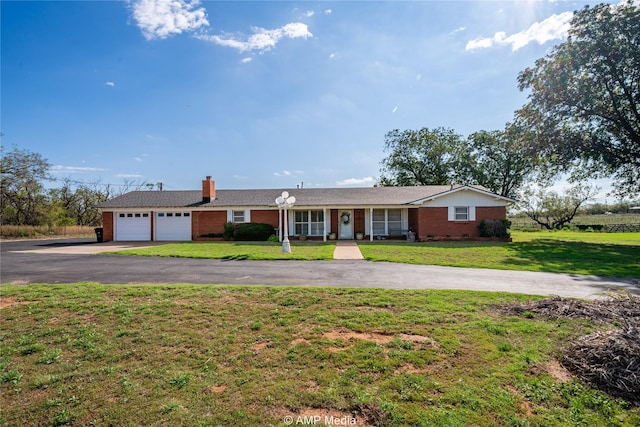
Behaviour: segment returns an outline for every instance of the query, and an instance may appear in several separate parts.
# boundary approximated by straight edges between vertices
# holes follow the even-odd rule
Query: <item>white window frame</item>
[[[400,236],[403,234],[403,224],[404,226],[403,210],[400,208],[374,208],[371,213],[372,214],[372,218],[371,222],[372,226],[371,235],[390,235],[389,230],[389,211],[392,210],[399,211],[400,214],[399,227]],[[384,211],[384,220],[377,221],[374,219],[376,211]],[[382,223],[384,224],[384,232],[380,233],[374,232],[375,226]],[[392,222],[398,222],[397,220]]]
[[[325,220],[325,211],[321,209],[313,209],[311,210],[293,210],[292,214],[293,220],[293,225],[294,235],[298,235],[303,234],[310,236],[324,236]],[[307,221],[297,221],[298,213],[302,214],[303,213],[307,214]],[[312,212],[318,212],[321,218],[319,221],[312,221]],[[298,233],[297,229],[299,225],[303,228],[306,229],[307,233]],[[318,229],[317,233],[312,233],[313,225]]]
[[[457,206],[455,207],[454,208],[454,220],[457,221],[469,221],[469,207],[467,206]]]
[[[476,210],[475,206],[449,206],[449,210],[448,219],[449,221],[458,222],[471,222],[476,220],[475,216]],[[466,209],[466,218],[461,217],[463,213],[457,211],[460,209]]]
[[[250,223],[251,221],[250,214],[250,210],[246,209],[229,209],[227,212],[227,222],[233,223],[235,224],[246,223]],[[241,221],[236,221],[236,214],[239,214],[241,211],[243,215],[243,220]]]

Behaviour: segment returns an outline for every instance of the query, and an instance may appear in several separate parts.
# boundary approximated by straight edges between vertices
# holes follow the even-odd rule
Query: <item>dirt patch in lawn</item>
[[[12,298],[8,298],[4,297],[0,299],[0,309],[3,309],[15,306],[22,305],[26,305],[32,303],[29,301],[18,301]]]
[[[404,341],[408,341],[417,344],[425,344],[433,346],[437,346],[437,343],[431,338],[419,335],[409,334],[401,334],[397,335],[392,333],[382,332],[361,333],[344,329],[342,330],[331,331],[324,334],[322,337],[333,340],[342,339],[346,341],[355,340],[372,341],[378,344],[386,344],[397,338]]]

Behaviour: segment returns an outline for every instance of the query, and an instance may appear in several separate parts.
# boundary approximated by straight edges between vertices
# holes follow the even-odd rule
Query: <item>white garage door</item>
[[[191,216],[189,212],[157,212],[155,224],[156,232],[156,240],[161,241],[191,241]]]
[[[145,212],[141,212],[139,213],[120,213],[116,214],[116,230],[115,241],[147,241],[151,240],[151,227],[150,214]]]

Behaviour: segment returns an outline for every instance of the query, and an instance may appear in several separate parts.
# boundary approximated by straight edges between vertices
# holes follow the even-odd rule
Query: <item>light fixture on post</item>
[[[287,191],[283,191],[281,196],[277,197],[275,201],[279,208],[284,210],[284,222],[283,226],[284,232],[284,238],[282,242],[282,253],[291,253],[291,249],[290,244],[288,237],[288,229],[287,210],[293,206],[296,200],[294,196],[289,196],[289,193]]]

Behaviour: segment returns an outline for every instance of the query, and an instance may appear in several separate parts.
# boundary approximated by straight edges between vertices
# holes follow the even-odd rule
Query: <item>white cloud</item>
[[[565,38],[570,27],[570,21],[573,15],[573,12],[564,12],[560,14],[555,14],[543,21],[534,23],[527,29],[508,36],[505,32],[496,32],[493,37],[485,38],[479,38],[469,41],[464,49],[467,51],[491,47],[495,45],[511,45],[512,51],[516,51],[532,42],[536,42],[541,45],[552,40],[560,40]]]
[[[136,174],[127,174],[122,173],[114,175],[117,177],[120,178],[142,178],[144,177],[144,175]]]
[[[305,14],[306,17],[312,17],[315,13],[316,12],[309,10],[311,11],[307,11]]]
[[[51,167],[52,173],[61,173],[59,174],[68,173],[83,173],[88,172],[105,171],[109,169],[95,167],[73,166],[55,165]]]
[[[115,83],[110,81],[106,81],[108,82],[105,82],[105,85],[112,87],[115,87]]]
[[[134,161],[135,160],[138,162],[142,162],[143,160],[139,157],[134,157]]]
[[[273,174],[274,176],[283,177],[296,177],[299,175],[304,173],[303,171],[299,170],[294,170],[292,171],[288,170],[284,170],[280,172],[274,172]]]
[[[278,42],[284,38],[288,38],[292,39],[313,37],[313,34],[308,30],[308,26],[303,23],[298,22],[286,24],[282,27],[276,29],[270,30],[258,27],[251,28],[255,33],[244,40],[240,37],[229,35],[197,35],[196,38],[212,42],[219,45],[233,48],[243,52],[247,52],[256,50],[262,52],[268,51],[276,46]]]
[[[250,178],[248,176],[240,175],[236,175],[238,174],[231,176],[235,179],[240,180],[246,180]]]
[[[252,61],[252,58],[251,57],[248,57],[244,58],[240,61],[243,63],[248,63]]]
[[[362,178],[351,178],[343,180],[336,182],[336,185],[340,186],[359,185],[367,184],[371,184],[375,182],[375,179],[372,177],[366,177]]]
[[[331,15],[332,14],[332,10],[331,9],[327,9],[323,12],[327,15]]]
[[[336,56],[336,54],[335,53],[331,53],[329,56],[330,59],[334,59]]]
[[[201,27],[210,25],[207,19],[206,10],[202,7],[197,7],[201,4],[199,0],[135,0],[131,4],[134,19],[147,40],[157,39],[155,38],[163,39],[169,36],[195,30]]]
[[[456,33],[461,32],[467,29],[465,28],[467,27],[462,26],[458,28],[457,27],[454,31],[453,29],[453,33]]]

